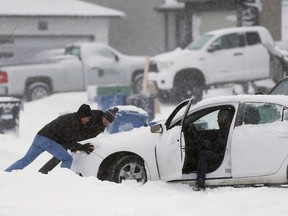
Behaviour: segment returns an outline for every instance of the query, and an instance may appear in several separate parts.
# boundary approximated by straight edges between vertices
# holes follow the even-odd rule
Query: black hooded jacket
[[[81,124],[81,119],[78,112],[67,114],[60,116],[54,120],[43,127],[37,134],[46,137],[55,141],[67,149],[78,149],[79,145],[77,142],[87,139],[92,138],[96,136],[105,130],[105,128],[102,123],[103,112],[99,110],[92,110],[91,120],[85,125]]]

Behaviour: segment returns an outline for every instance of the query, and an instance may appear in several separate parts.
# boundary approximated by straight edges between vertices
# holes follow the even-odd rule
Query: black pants
[[[39,169],[39,173],[40,172],[44,174],[48,174],[48,172],[49,172],[55,168],[61,161],[59,160],[55,157],[54,157],[50,159],[44,166]]]
[[[219,163],[219,162],[221,159],[221,155],[210,150],[201,150],[199,154],[198,163],[197,177],[197,181],[196,181],[198,185],[203,186],[205,185],[205,181],[208,165],[212,163]]]

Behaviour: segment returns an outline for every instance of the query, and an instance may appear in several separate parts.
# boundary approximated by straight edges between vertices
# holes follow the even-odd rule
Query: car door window
[[[234,33],[235,34],[229,34],[221,37],[216,40],[213,44],[217,44],[220,48],[221,49],[229,49],[239,47],[243,47],[244,45],[244,39],[243,35],[238,34]]]
[[[284,107],[283,112],[283,121],[288,122],[288,108],[286,107]]]
[[[102,48],[104,49],[100,49],[99,48],[98,53],[100,56],[114,60],[115,58],[115,54],[109,50],[107,49]]]
[[[244,107],[243,118],[243,124],[249,125],[250,124],[255,125],[272,123],[278,121],[282,121],[282,115],[283,107],[278,105],[273,104],[259,103],[246,103]]]
[[[216,107],[210,108],[188,115],[188,116],[185,120],[184,126],[185,124],[188,125],[189,125],[193,124],[197,130],[198,131],[206,131],[219,130],[219,126],[217,118],[218,114],[219,111],[224,108],[230,108],[233,110],[235,109],[231,106],[219,106],[221,107]]]
[[[246,40],[246,42],[248,46],[249,46],[261,43],[261,40],[259,34],[256,32],[248,32],[245,34]]]

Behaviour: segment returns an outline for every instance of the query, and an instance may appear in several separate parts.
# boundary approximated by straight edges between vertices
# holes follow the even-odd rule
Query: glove
[[[85,143],[87,144],[83,144],[80,150],[85,152],[85,153],[89,154],[94,150],[94,146],[89,143]]]

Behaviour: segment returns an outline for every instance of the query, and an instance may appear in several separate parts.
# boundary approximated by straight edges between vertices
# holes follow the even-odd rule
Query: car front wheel
[[[134,155],[126,155],[119,157],[113,165],[112,165],[108,175],[108,180],[116,183],[120,183],[125,180],[135,180],[139,183],[143,184],[147,181],[147,177],[145,168],[144,163],[142,159]]]

